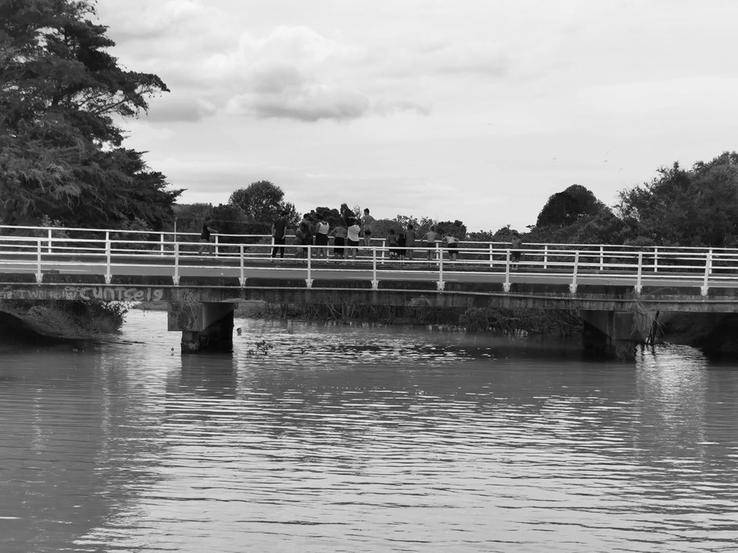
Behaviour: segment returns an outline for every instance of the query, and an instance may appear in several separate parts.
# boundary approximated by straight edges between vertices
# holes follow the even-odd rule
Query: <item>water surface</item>
[[[574,351],[542,344],[407,329],[315,326],[239,320],[234,355],[179,355],[179,334],[166,332],[166,313],[133,311],[119,341],[85,348],[4,349],[0,358],[0,552],[115,551],[301,551],[452,551],[456,552],[735,551],[738,540],[738,365],[710,363],[693,349],[672,347],[640,354],[635,364],[583,362]]]

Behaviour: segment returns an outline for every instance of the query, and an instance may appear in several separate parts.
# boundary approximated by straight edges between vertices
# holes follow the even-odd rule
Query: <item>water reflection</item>
[[[41,369],[44,354],[15,354],[16,369],[0,368],[0,416],[21,439],[2,438],[0,451],[7,460],[2,480],[9,491],[0,502],[1,550],[150,551],[544,551],[729,551],[738,535],[735,517],[738,438],[735,429],[738,370],[733,365],[711,365],[694,351],[670,348],[640,357],[635,365],[585,362],[564,346],[553,356],[545,356],[546,344],[524,349],[519,342],[455,334],[430,334],[404,329],[364,329],[240,321],[234,356],[210,355],[180,357],[171,353],[180,337],[166,333],[162,314],[133,314],[122,344],[109,344],[95,351],[53,355],[59,369]],[[56,466],[38,472],[27,469],[45,458]],[[262,354],[255,345],[266,340],[272,347]],[[55,532],[49,518],[59,522],[64,531]]]

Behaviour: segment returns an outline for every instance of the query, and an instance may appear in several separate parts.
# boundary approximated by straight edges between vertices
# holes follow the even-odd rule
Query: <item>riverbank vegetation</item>
[[[128,305],[117,302],[105,302],[96,300],[86,301],[19,301],[3,300],[0,304],[0,333],[5,341],[12,339],[24,340],[39,337],[49,340],[79,341],[96,339],[119,331],[125,320]]]

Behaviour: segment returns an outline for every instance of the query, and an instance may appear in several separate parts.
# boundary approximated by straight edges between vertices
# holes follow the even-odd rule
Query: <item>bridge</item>
[[[509,243],[462,241],[452,250],[441,242],[421,243],[412,248],[389,248],[381,237],[357,249],[342,247],[301,246],[287,242],[285,258],[273,258],[271,236],[214,234],[213,243],[202,244],[197,234],[106,229],[15,226],[0,226],[0,310],[3,300],[43,300],[163,301],[169,304],[168,330],[182,331],[182,352],[232,348],[233,308],[240,301],[258,299],[273,303],[306,303],[384,305],[439,308],[512,308],[564,309],[581,312],[585,325],[585,345],[608,355],[629,358],[643,335],[644,321],[657,312],[738,312],[738,249],[716,248],[638,247],[622,245],[530,243],[514,250]]]

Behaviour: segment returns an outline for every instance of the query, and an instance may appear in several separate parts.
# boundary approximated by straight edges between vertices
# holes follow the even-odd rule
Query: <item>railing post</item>
[[[494,268],[494,248],[492,243],[490,243],[489,246],[489,266],[491,269]]]
[[[307,288],[312,288],[313,281],[312,276],[312,246],[308,244],[305,246],[307,250],[307,277],[305,280]]]
[[[43,276],[41,268],[42,260],[42,253],[41,238],[37,242],[37,270],[35,274],[36,278],[36,282],[40,284],[43,280]]]
[[[172,278],[174,286],[178,286],[180,281],[179,266],[179,243],[175,241],[174,246],[174,273]]]
[[[47,237],[48,241],[47,246],[47,252],[51,254],[52,252],[52,230],[50,227],[47,232]]]
[[[658,253],[659,251],[657,246],[655,246],[654,249],[653,272],[656,273],[658,272]]]
[[[643,257],[643,252],[638,252],[638,258],[637,275],[636,284],[634,290],[635,294],[640,296],[642,289],[642,279]]]
[[[712,268],[712,248],[710,248],[706,254],[705,267],[703,282],[701,289],[700,287],[701,294],[704,298],[708,295],[709,285],[709,276],[711,272]]]
[[[572,281],[569,286],[570,293],[575,294],[577,290],[577,282],[579,258],[579,253],[578,249],[575,253]]]
[[[106,264],[105,283],[110,284],[112,280],[111,263],[111,248],[110,235],[109,231],[106,231],[105,236],[105,246]]]
[[[511,288],[510,276],[511,260],[511,251],[506,249],[505,272],[505,280],[503,284],[503,288],[504,292],[510,292]]]
[[[439,252],[442,252],[442,250],[439,242],[435,242],[435,256],[436,260],[439,260],[440,258]]]
[[[445,283],[443,279],[443,249],[438,249],[439,258],[439,264],[438,262],[439,270],[439,279],[437,282],[437,289],[442,292],[445,288]]]
[[[601,245],[599,254],[600,253],[599,257],[600,261],[600,271],[603,271],[604,269],[604,246]]]
[[[240,271],[239,282],[241,287],[245,286],[246,281],[244,269],[244,245],[242,242],[239,246],[239,259]]]
[[[160,237],[160,255],[164,257],[165,249],[165,234],[161,232]]]
[[[386,245],[386,239],[384,238],[382,238],[381,255],[381,262],[384,263],[385,261],[386,250],[385,252]]]
[[[371,282],[373,291],[378,289],[377,267],[377,263],[376,246],[372,246],[372,278]],[[384,255],[384,251],[382,249],[382,255]]]
[[[218,257],[219,253],[219,235],[215,233],[214,242],[215,256]]]
[[[547,243],[544,247],[543,269],[547,269],[548,265],[548,257],[549,247]]]

